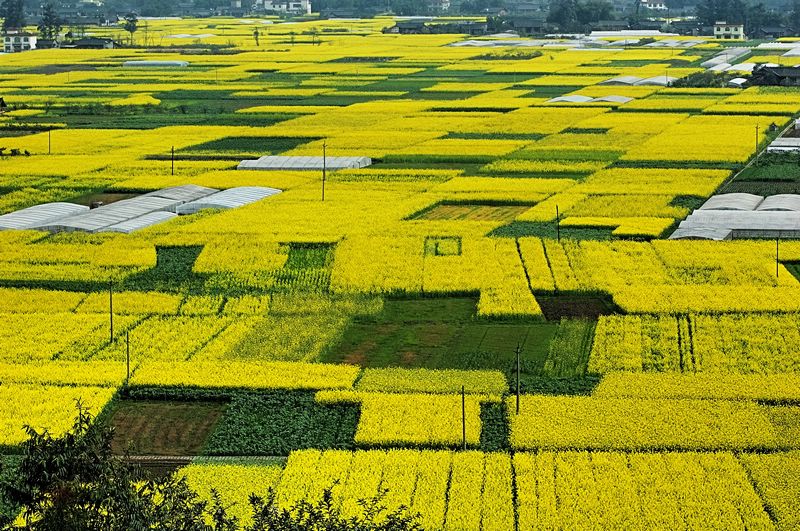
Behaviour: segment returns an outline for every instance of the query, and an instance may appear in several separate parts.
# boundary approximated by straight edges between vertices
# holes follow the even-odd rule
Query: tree
[[[567,31],[574,30],[578,24],[578,5],[577,0],[554,0],[550,7],[550,11],[548,17],[548,22],[556,23],[562,31]]]
[[[24,15],[24,0],[3,0],[0,6],[0,14],[3,18],[3,23],[2,28],[4,32],[12,29],[18,29],[22,28],[27,24]]]
[[[792,9],[789,13],[788,17],[788,21],[789,25],[794,32],[800,31],[800,0],[793,0]]]
[[[712,26],[718,21],[724,21],[730,23],[739,23],[744,21],[747,11],[747,7],[742,0],[703,0],[697,5],[696,12],[697,17],[705,26]]]
[[[602,0],[589,0],[577,4],[577,9],[576,14],[578,21],[581,25],[585,25],[602,20],[610,20],[613,7],[609,2]]]
[[[52,3],[49,3],[44,6],[42,14],[41,20],[38,26],[38,30],[40,34],[44,39],[55,40],[58,38],[61,31],[63,22],[57,13],[56,9]]]
[[[138,16],[133,12],[129,12],[124,18],[123,27],[130,35],[130,42],[132,46],[134,42],[133,37],[138,28]]]
[[[95,419],[78,404],[78,414],[72,430],[56,439],[46,431],[40,432],[26,426],[28,438],[22,446],[23,453],[14,474],[0,474],[0,506],[19,507],[28,531],[127,531],[135,529],[165,529],[183,531],[294,531],[304,529],[323,529],[331,531],[422,531],[421,527],[405,508],[389,513],[381,501],[386,492],[362,503],[365,516],[346,520],[339,513],[331,488],[326,489],[322,499],[315,503],[302,501],[290,510],[277,506],[274,491],[269,490],[265,499],[252,495],[250,499],[254,517],[252,526],[241,528],[236,518],[230,517],[216,492],[212,494],[213,501],[209,504],[191,490],[185,478],[174,475],[158,479],[144,477],[133,467],[111,453],[113,429]],[[0,515],[0,528],[12,530],[13,517]]]

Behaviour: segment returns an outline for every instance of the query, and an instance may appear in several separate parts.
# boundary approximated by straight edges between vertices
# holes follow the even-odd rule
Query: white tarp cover
[[[725,210],[748,211],[753,211],[764,201],[764,197],[758,195],[743,193],[731,193],[727,194],[721,194],[713,196],[706,201],[699,209],[703,211],[710,210]]]
[[[278,189],[265,187],[236,187],[219,192],[195,201],[184,204],[177,208],[177,212],[182,215],[187,214],[192,214],[204,209],[228,209],[241,207],[280,193],[282,191]]]
[[[0,216],[0,230],[6,229],[25,230],[42,224],[51,223],[64,218],[89,211],[89,207],[72,203],[56,202],[37,205]]]
[[[363,168],[372,164],[372,160],[368,157],[335,157],[309,156],[264,156],[254,160],[244,160],[238,165],[238,169],[245,170],[321,170],[325,167],[330,170]]]
[[[167,61],[145,60],[133,60],[123,62],[123,67],[154,67],[169,68],[178,67],[180,68],[189,66],[189,62],[185,61]]]

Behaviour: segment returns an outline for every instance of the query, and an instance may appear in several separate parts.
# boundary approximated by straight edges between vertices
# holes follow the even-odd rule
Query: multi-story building
[[[37,35],[21,31],[19,32],[10,31],[4,34],[4,52],[9,53],[25,51],[36,49],[37,39]]]
[[[724,21],[715,22],[714,31],[714,36],[716,39],[731,40],[744,40],[746,37],[744,31],[744,25],[740,24],[728,23]]]
[[[652,11],[667,11],[668,9],[665,0],[641,0],[641,8]]]
[[[312,9],[310,0],[255,0],[253,6],[254,10],[272,12],[292,14],[311,14]]]

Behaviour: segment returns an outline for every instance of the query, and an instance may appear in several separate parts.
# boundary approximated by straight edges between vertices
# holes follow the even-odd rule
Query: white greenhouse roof
[[[731,193],[727,194],[721,194],[713,196],[706,201],[700,208],[701,211],[716,210],[754,211],[764,200],[764,197],[758,195],[743,193]]]
[[[604,96],[592,99],[593,102],[601,102],[622,103],[627,103],[634,100],[630,97],[615,95],[607,95],[609,96]]]
[[[800,150],[800,138],[794,137],[782,137],[774,140],[767,148],[767,152],[778,152],[795,151]]]
[[[756,65],[756,63],[748,62],[746,63],[741,63],[733,65],[727,69],[729,71],[742,72],[752,72]]]
[[[580,95],[568,95],[566,96],[561,96],[548,100],[547,103],[557,103],[561,102],[572,103],[582,103],[594,101],[592,97]]]
[[[708,71],[715,72],[724,72],[728,70],[732,65],[726,62],[722,62],[708,68]]]
[[[549,100],[545,103],[598,103],[602,102],[609,103],[620,103],[622,104],[627,103],[633,100],[633,98],[616,95],[611,95],[594,98],[582,95],[575,94],[575,95],[560,96]]]
[[[7,229],[23,230],[35,227],[42,224],[51,223],[64,218],[89,211],[89,207],[70,203],[58,202],[37,205],[0,216],[0,230]]]
[[[767,148],[767,153],[771,153],[783,151],[796,151],[800,150],[800,138],[792,137],[783,137],[774,139],[772,142]]]
[[[701,63],[701,66],[705,68],[710,68],[725,63],[731,64],[732,63],[750,52],[749,48],[728,48],[718,53],[712,58]]]
[[[96,208],[84,213],[39,225],[34,228],[57,232],[83,231],[88,232],[102,232],[105,228],[125,222],[156,211],[171,211],[180,203],[176,201],[152,196],[142,196],[123,200]]]
[[[254,160],[244,160],[239,164],[238,169],[263,170],[322,170],[324,165],[328,170],[351,169],[363,168],[372,164],[372,160],[368,157],[327,157],[323,160],[322,156],[264,156]]]
[[[710,198],[702,208],[695,211],[681,223],[669,239],[699,239],[722,240],[734,238],[800,238],[800,195],[786,194],[775,195],[765,198],[750,194],[723,194]],[[706,208],[714,200],[715,207]]]
[[[769,196],[757,207],[756,211],[789,211],[800,212],[800,195],[794,194],[779,194],[777,195]]]
[[[9,214],[0,217],[0,229],[35,229],[56,232],[82,231],[87,232],[130,232],[172,219],[180,205],[217,194],[220,190],[194,185],[183,185],[164,189],[108,204],[94,209],[69,203],[55,203],[40,205]]]
[[[634,76],[619,76],[617,77],[600,82],[599,85],[635,85],[642,80],[640,77]]]
[[[476,47],[483,48],[506,47],[538,47],[547,45],[551,41],[537,40],[498,40],[494,41],[488,40],[466,40],[449,44],[450,47]]]
[[[278,189],[265,187],[236,187],[216,193],[198,200],[184,204],[177,208],[178,214],[192,214],[204,209],[228,209],[241,207],[280,193],[282,191]]]
[[[722,211],[696,210],[687,219],[680,223],[679,228],[727,229],[737,231],[782,231],[787,233],[794,232],[800,233],[800,212],[776,211]]]
[[[765,50],[786,50],[795,48],[800,46],[800,42],[768,42],[760,44],[755,48]]]
[[[709,240],[722,241],[731,239],[733,232],[731,229],[705,228],[699,228],[695,227],[687,228],[680,227],[673,232],[669,239],[681,239],[704,240]]]
[[[619,37],[666,37],[679,36],[675,33],[664,33],[659,30],[610,30],[608,31],[592,31],[590,35],[592,37],[600,38]]]
[[[126,234],[158,224],[168,221],[179,216],[175,213],[162,211],[156,211],[136,218],[130,219],[114,225],[103,228],[103,232],[117,232]]]
[[[169,61],[147,60],[132,60],[130,61],[125,61],[123,64],[124,67],[162,67],[160,68],[187,67],[190,63],[186,61]]]
[[[663,47],[684,48],[688,48],[702,44],[706,41],[702,40],[684,40],[664,39],[649,43],[645,46],[650,47]]]
[[[643,79],[635,84],[642,86],[646,85],[651,86],[667,86],[673,83],[678,80],[678,78],[666,75],[662,76],[654,76],[649,78]]]
[[[157,197],[185,202],[192,201],[219,192],[218,189],[211,188],[195,185],[182,185],[159,190],[145,194],[140,197]]]

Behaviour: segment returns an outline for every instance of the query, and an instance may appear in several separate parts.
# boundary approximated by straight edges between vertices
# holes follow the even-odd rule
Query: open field
[[[0,56],[0,92],[10,108],[0,116],[0,215],[47,202],[114,203],[171,186],[270,187],[282,192],[240,208],[206,209],[128,234],[0,230],[0,449],[5,456],[20,454],[26,425],[60,434],[70,429],[76,401],[116,427],[115,452],[200,457],[180,472],[206,498],[214,487],[244,516],[248,495],[274,486],[281,504],[318,497],[333,484],[335,501],[347,515],[361,509],[357,502],[386,486],[391,507],[410,506],[427,529],[796,529],[800,486],[800,243],[747,240],[719,242],[666,239],[676,224],[718,190],[763,193],[797,192],[800,180],[796,158],[766,155],[731,180],[780,129],[800,114],[800,89],[787,87],[699,88],[607,84],[613,77],[686,78],[723,47],[712,41],[685,49],[608,43],[581,49],[540,46],[526,48],[463,46],[464,35],[400,35],[381,32],[393,19],[267,23],[229,19],[150,21],[148,46],[98,50],[45,50]],[[367,167],[322,171],[236,169],[240,161],[268,155],[320,157],[370,157]],[[561,95],[624,96],[632,101],[552,102]],[[125,66],[139,60],[189,62],[185,67]],[[755,54],[747,61],[796,63],[791,57]],[[97,35],[115,35],[115,28],[97,28]]]

